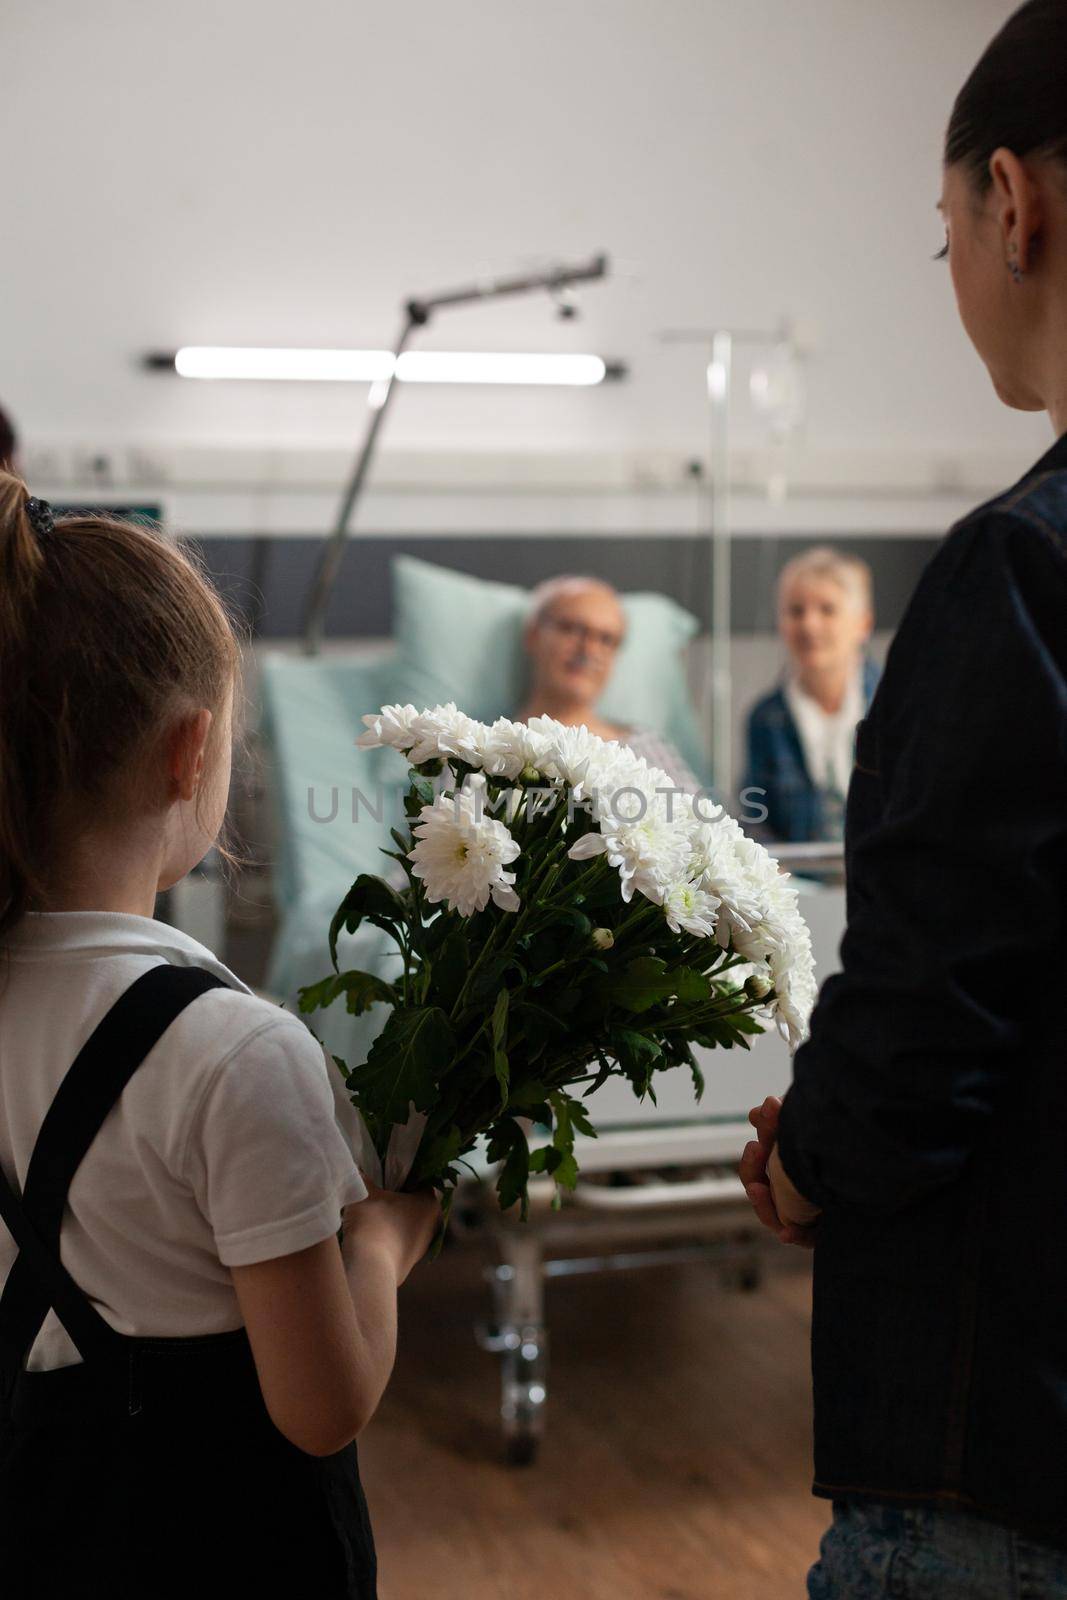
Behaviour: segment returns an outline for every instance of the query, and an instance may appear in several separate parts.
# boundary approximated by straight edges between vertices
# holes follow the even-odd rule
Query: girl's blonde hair
[[[845,591],[857,609],[873,611],[874,602],[872,573],[868,564],[860,558],[845,554],[829,546],[816,546],[801,552],[786,563],[779,573],[777,591],[779,606],[791,582],[799,578],[825,579],[834,582]]]
[[[62,825],[82,812],[131,803],[144,760],[180,717],[204,706],[218,713],[232,683],[237,691],[240,657],[235,627],[210,581],[191,556],[150,525],[93,514],[62,516],[51,529],[27,515],[28,492],[18,477],[0,471],[0,939],[45,892]],[[216,761],[221,717],[215,716],[208,748],[208,762]]]

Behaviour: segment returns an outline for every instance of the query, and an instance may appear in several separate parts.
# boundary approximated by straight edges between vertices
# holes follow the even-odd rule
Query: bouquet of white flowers
[[[793,886],[768,853],[708,799],[685,793],[623,745],[553,721],[477,723],[449,704],[422,711],[394,704],[364,718],[363,747],[388,745],[405,754],[411,766],[405,808],[409,829],[392,833],[405,887],[365,874],[355,880],[329,929],[333,974],[300,992],[301,1009],[308,1012],[342,997],[356,1015],[379,1002],[393,1009],[363,1064],[341,1068],[378,1154],[384,1157],[395,1129],[413,1124],[421,1133],[407,1182],[437,1186],[450,1198],[462,1159],[485,1136],[502,1207],[519,1202],[525,1215],[529,1174],[546,1173],[564,1188],[576,1183],[575,1135],[594,1133],[583,1100],[613,1074],[627,1078],[638,1096],[655,1099],[655,1073],[684,1064],[701,1092],[703,1080],[691,1046],[744,1046],[773,1019],[793,1047],[804,1035],[815,991],[810,939]],[[366,921],[386,931],[397,944],[402,968],[393,980],[361,970],[337,970],[337,938]],[[530,1152],[524,1127],[531,1119],[551,1129],[551,1142]]]

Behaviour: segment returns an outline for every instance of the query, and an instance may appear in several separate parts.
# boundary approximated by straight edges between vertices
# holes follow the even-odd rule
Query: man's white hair
[[[565,598],[591,588],[610,594],[621,604],[621,598],[614,586],[601,578],[579,575],[562,575],[547,580],[536,586],[530,593],[526,613],[526,621],[529,626],[535,626],[543,620],[557,600]]]
[[[827,579],[842,588],[858,609],[873,609],[874,598],[872,573],[868,564],[860,558],[842,553],[829,546],[816,546],[801,552],[784,565],[778,576],[777,596],[780,605],[789,585],[799,578]]]

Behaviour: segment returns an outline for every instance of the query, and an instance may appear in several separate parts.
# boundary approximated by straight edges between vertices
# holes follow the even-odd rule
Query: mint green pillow
[[[407,556],[393,559],[394,627],[397,649],[394,699],[419,706],[453,701],[471,716],[486,721],[513,713],[522,700],[527,668],[521,639],[530,593],[519,586],[477,578]],[[628,631],[611,681],[599,707],[605,717],[620,724],[646,726],[670,738],[698,776],[707,779],[707,753],[688,698],[682,652],[699,628],[698,620],[667,596],[647,592],[622,595]]]

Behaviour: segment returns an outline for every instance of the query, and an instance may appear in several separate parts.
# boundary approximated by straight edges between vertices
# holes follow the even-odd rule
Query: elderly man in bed
[[[531,666],[525,700],[516,715],[520,721],[544,714],[568,726],[584,725],[600,737],[624,742],[652,765],[670,774],[679,788],[695,793],[701,785],[672,743],[648,727],[614,725],[598,715],[597,704],[607,688],[627,628],[620,595],[605,581],[585,576],[559,576],[540,585],[532,593],[523,642]]]

